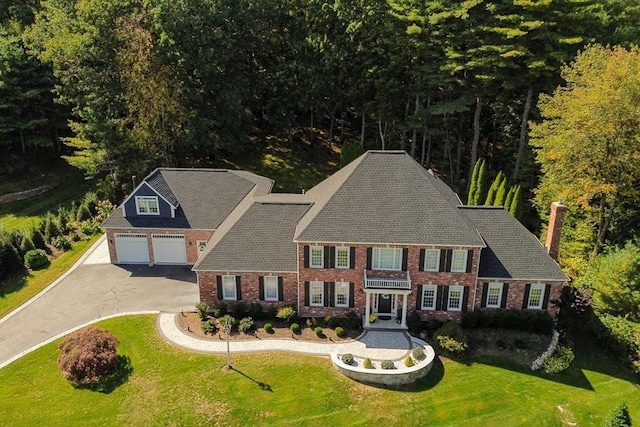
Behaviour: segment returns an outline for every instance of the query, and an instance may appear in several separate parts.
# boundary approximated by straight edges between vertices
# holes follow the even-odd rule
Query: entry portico
[[[394,272],[393,277],[388,277],[389,275],[382,271],[372,271],[364,270],[364,290],[366,299],[365,306],[365,328],[371,327],[369,314],[375,314],[378,316],[389,316],[397,321],[400,320],[400,327],[406,328],[407,299],[411,291],[411,281],[408,271],[398,272]],[[400,296],[402,296],[402,308],[400,311],[400,319],[398,319],[398,305]]]

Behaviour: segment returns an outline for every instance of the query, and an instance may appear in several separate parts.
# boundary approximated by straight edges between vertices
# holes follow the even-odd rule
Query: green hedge
[[[622,317],[605,314],[601,314],[592,320],[592,328],[600,342],[615,354],[624,355],[633,365],[636,372],[640,372],[640,324],[631,321]]]
[[[555,323],[551,315],[545,311],[533,311],[513,309],[498,309],[496,310],[480,310],[472,312],[466,312],[462,314],[461,323],[462,327],[466,329],[483,328],[500,328],[517,330],[534,333],[551,334],[554,328]]]

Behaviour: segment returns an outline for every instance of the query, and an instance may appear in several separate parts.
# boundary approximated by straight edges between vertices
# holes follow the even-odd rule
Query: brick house
[[[485,206],[465,207],[456,194],[431,171],[426,170],[403,151],[369,151],[304,194],[270,194],[272,181],[245,172],[184,169],[159,169],[151,174],[105,223],[113,263],[121,263],[121,240],[132,234],[144,234],[146,246],[139,248],[149,256],[139,258],[155,264],[167,261],[162,248],[156,250],[161,235],[182,234],[186,254],[175,260],[192,265],[197,277],[201,299],[213,307],[224,302],[259,302],[265,306],[292,303],[301,316],[343,316],[353,309],[359,314],[374,313],[381,317],[394,319],[406,327],[407,313],[416,310],[423,319],[458,319],[463,311],[503,308],[546,310],[555,315],[559,311],[556,304],[567,278],[537,238],[502,208]],[[562,215],[553,215],[561,220],[550,226],[551,247],[557,248]],[[144,206],[149,193],[158,198],[159,208]],[[152,218],[146,211],[151,208],[161,213]],[[124,254],[135,250],[125,245]],[[369,316],[364,316],[365,327],[369,326]],[[192,242],[203,251],[194,252]]]

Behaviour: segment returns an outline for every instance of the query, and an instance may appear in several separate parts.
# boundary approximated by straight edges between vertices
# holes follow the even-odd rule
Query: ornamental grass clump
[[[406,367],[411,367],[415,365],[415,364],[411,356],[409,355],[404,359],[404,363]]]
[[[396,369],[396,367],[393,361],[389,360],[383,360],[381,363],[381,368],[387,370]]]
[[[426,355],[423,349],[419,347],[415,347],[414,349],[413,347],[412,354],[413,358],[417,361],[421,361],[426,359]]]
[[[369,358],[364,358],[362,362],[363,367],[367,369],[375,369],[375,368],[372,362]]]
[[[204,333],[213,335],[217,330],[218,329],[214,319],[210,319],[206,320],[201,323],[201,328],[203,332]]]
[[[252,329],[254,325],[254,320],[250,317],[245,317],[240,320],[238,328],[240,332],[245,333],[246,333]]]
[[[347,365],[352,365],[354,362],[354,358],[352,354],[348,353],[347,353],[343,355],[342,356],[342,361]]]

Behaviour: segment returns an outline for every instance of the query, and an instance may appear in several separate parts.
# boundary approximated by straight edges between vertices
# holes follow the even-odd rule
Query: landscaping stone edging
[[[12,203],[18,201],[24,200],[41,195],[51,190],[57,186],[57,184],[50,184],[31,189],[18,192],[11,193],[0,196],[0,205]]]
[[[375,369],[369,369],[356,365],[348,365],[342,362],[339,354],[335,352],[331,354],[331,358],[332,362],[337,369],[346,376],[354,380],[364,383],[376,385],[394,386],[410,384],[424,377],[431,370],[435,357],[435,352],[432,346],[420,339],[411,336],[412,344],[416,347],[422,347],[427,357],[422,361],[417,362],[413,367],[406,367],[402,361],[396,362],[396,369],[382,369],[378,367]]]

